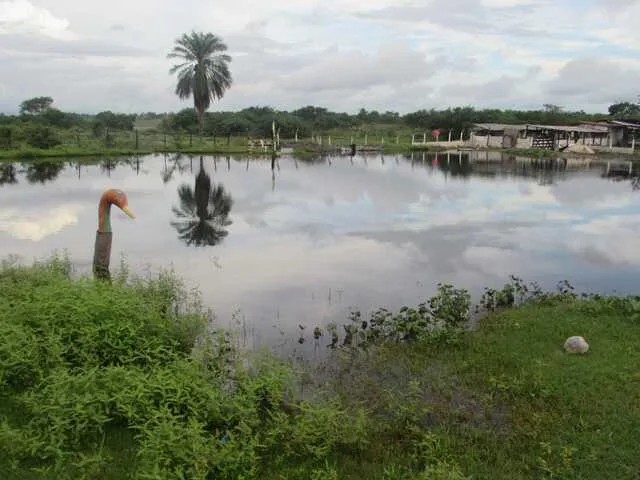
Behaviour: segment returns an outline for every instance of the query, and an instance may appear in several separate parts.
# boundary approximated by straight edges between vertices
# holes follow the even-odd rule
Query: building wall
[[[470,142],[472,146],[477,147],[503,148],[503,136],[486,136],[472,135]]]
[[[528,137],[526,138],[518,138],[516,146],[516,148],[521,149],[528,149],[532,147],[533,141],[533,137]]]

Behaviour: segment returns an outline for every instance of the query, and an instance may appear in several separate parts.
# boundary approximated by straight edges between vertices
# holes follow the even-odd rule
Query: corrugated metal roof
[[[493,123],[479,123],[474,125],[474,127],[479,130],[497,131],[512,130],[525,130],[526,125],[505,124]]]
[[[486,123],[479,123],[474,125],[475,130],[485,130],[494,132],[496,131],[515,130],[519,131],[526,130],[546,130],[583,133],[608,133],[608,126],[589,125],[573,126],[549,125],[527,124],[508,124]]]
[[[640,124],[638,123],[634,123],[623,121],[614,120],[614,121],[609,122],[616,125],[630,128],[635,129],[640,129]]]
[[[526,127],[531,130],[547,130],[568,132],[585,133],[608,133],[608,127],[604,126],[589,125],[575,126],[549,125],[535,125],[531,124]]]

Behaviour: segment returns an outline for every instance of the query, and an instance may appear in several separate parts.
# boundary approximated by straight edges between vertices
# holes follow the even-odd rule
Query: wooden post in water
[[[448,140],[449,144],[452,140],[452,130],[449,130]]]

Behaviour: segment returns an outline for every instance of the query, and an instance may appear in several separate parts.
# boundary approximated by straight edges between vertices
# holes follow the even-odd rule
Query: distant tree
[[[562,112],[562,107],[554,104],[544,104],[543,107],[545,112],[551,114],[558,114]]]
[[[79,123],[79,119],[73,114],[67,113],[62,111],[55,108],[49,108],[41,114],[42,118],[46,123],[52,126],[68,129]]]
[[[172,52],[168,54],[168,58],[178,59],[183,62],[173,66],[170,70],[170,74],[178,73],[178,80],[175,91],[181,100],[193,97],[194,106],[200,127],[202,130],[204,113],[210,106],[212,100],[221,99],[226,91],[232,85],[232,76],[229,69],[230,56],[226,54],[227,46],[220,38],[213,34],[193,31],[189,34],[184,34],[176,40]]]
[[[46,96],[37,97],[23,101],[20,106],[20,114],[40,115],[50,108],[53,103],[53,98]]]
[[[312,124],[316,122],[319,118],[329,113],[326,108],[311,106],[307,106],[296,110],[292,112],[292,114]]]
[[[243,114],[232,114],[230,115],[226,115],[217,127],[219,132],[227,136],[227,144],[231,144],[231,136],[246,133],[250,128],[250,123]]]
[[[612,104],[608,109],[609,115],[616,118],[627,118],[640,115],[640,104],[636,104],[629,102],[619,102],[621,103]]]
[[[198,127],[198,119],[194,109],[190,108],[186,108],[181,110],[176,113],[171,115],[168,120],[167,123],[170,130],[179,131],[196,131]]]
[[[103,111],[95,115],[94,121],[109,129],[120,130],[124,130],[131,131],[134,127],[137,115],[133,114],[121,114],[110,111]]]

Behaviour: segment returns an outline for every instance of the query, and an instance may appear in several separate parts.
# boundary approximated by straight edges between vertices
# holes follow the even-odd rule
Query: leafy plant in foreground
[[[345,409],[334,396],[299,402],[292,397],[294,371],[269,355],[242,358],[225,335],[218,332],[205,333],[206,316],[200,310],[198,301],[183,291],[182,285],[170,272],[148,279],[119,276],[112,286],[84,278],[72,280],[63,260],[26,267],[7,261],[0,270],[0,407],[7,416],[0,424],[0,471],[18,474],[26,471],[56,478],[100,478],[109,475],[118,457],[112,448],[135,451],[135,461],[123,466],[123,476],[142,479],[215,479],[262,478],[268,468],[302,460],[311,467],[321,467],[339,451],[363,451],[368,425],[363,411]]]

